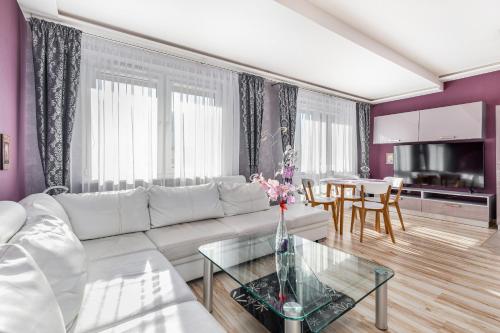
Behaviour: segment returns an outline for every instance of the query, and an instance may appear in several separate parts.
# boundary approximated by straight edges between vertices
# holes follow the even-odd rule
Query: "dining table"
[[[352,196],[346,200],[353,201],[355,195],[356,187],[364,183],[382,183],[386,181],[382,179],[361,178],[353,177],[330,177],[321,179],[320,178],[320,183],[326,184],[326,196],[331,198],[332,190],[332,186],[340,186],[340,191],[339,202],[337,214],[337,219],[339,222],[339,227],[338,229],[341,236],[343,234],[344,214],[344,207],[346,199],[345,194],[345,190],[352,190]]]

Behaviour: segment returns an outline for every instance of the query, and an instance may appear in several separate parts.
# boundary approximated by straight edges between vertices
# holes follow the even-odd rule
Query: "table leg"
[[[299,303],[293,302],[288,302],[283,305],[283,310],[286,316],[290,318],[299,317],[302,312],[302,307]],[[302,333],[302,320],[284,319],[284,333]]]
[[[340,225],[339,229],[340,231],[340,235],[344,234],[343,233],[344,217],[344,206],[345,202],[343,198],[341,198],[340,201],[340,217],[338,218]]]
[[[298,320],[293,320],[285,319],[284,322],[284,332],[287,333],[301,333],[302,331],[302,321]]]
[[[387,318],[388,314],[388,293],[387,288],[388,282],[385,282],[376,289],[376,303],[375,307],[376,317],[375,326],[380,330],[387,330],[388,328]],[[377,286],[380,282],[378,281],[386,281],[388,273],[382,270],[375,270],[375,276]]]
[[[212,312],[213,294],[213,264],[209,259],[205,258],[204,259],[204,266],[203,289],[203,302],[205,307],[210,313]]]

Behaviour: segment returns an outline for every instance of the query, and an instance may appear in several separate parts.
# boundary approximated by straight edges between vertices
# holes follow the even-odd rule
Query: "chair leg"
[[[335,231],[338,231],[338,222],[336,212],[337,209],[336,204],[334,201],[331,206],[332,210],[332,216],[334,223]]]
[[[389,213],[387,209],[384,209],[383,213],[384,217],[384,221],[386,229],[386,231],[390,236],[393,243],[395,243],[395,238],[393,232],[391,223]]]
[[[325,211],[328,211],[328,204],[323,204],[323,207]]]
[[[360,211],[361,218],[360,225],[360,242],[363,242],[363,237],[364,227],[366,216],[366,210],[362,209]]]
[[[355,206],[353,205],[352,207],[351,222],[350,232],[352,233],[353,231],[355,219],[356,214],[356,210],[357,210]]]
[[[380,213],[381,213],[380,211],[376,211],[375,229],[375,231],[376,231],[380,233],[381,229],[380,220]]]
[[[400,204],[396,201],[395,203],[394,201],[394,205],[397,211],[398,216],[400,221],[401,226],[404,232],[405,230],[405,228],[402,215],[399,205]]]
[[[344,234],[343,233],[343,226],[344,208],[344,201],[340,201],[339,208],[339,216],[338,214],[339,225],[340,235]]]

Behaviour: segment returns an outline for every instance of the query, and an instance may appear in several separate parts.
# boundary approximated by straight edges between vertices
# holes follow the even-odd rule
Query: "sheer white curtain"
[[[298,151],[298,166],[301,173],[318,181],[322,177],[332,176],[336,174],[357,174],[357,136],[356,103],[332,96],[299,89],[297,100],[297,113],[295,143],[295,147]]]
[[[186,185],[206,182],[213,177],[237,174],[239,149],[239,117],[237,76],[232,72],[171,57],[161,54],[95,37],[84,35],[82,41],[81,79],[79,108],[75,126],[72,154],[72,191],[94,191],[122,189],[151,184],[174,185]]]

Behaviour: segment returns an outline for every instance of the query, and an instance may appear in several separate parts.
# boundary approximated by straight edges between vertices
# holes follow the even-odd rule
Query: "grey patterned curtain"
[[[369,161],[370,120],[371,104],[358,102],[356,105],[358,122],[358,160],[359,170],[361,177],[365,178],[369,178],[370,174]]]
[[[286,132],[282,130],[281,134],[282,140],[282,146],[283,152],[285,151],[287,146],[289,145],[293,147],[294,145],[294,139],[296,119],[297,105],[297,97],[298,87],[282,83],[279,83],[279,98],[280,120],[280,126],[286,128]]]
[[[45,180],[46,186],[69,186],[70,180],[70,148],[79,82],[80,72],[81,46],[81,31],[68,27],[34,18],[30,18],[30,24],[32,35],[32,43],[35,81],[36,115],[38,144]]]
[[[241,118],[242,124],[245,134],[249,160],[250,174],[258,173],[259,153],[261,140],[262,122],[264,98],[264,78],[242,73],[239,76],[239,84],[240,106]]]

